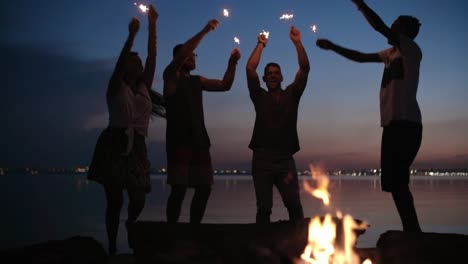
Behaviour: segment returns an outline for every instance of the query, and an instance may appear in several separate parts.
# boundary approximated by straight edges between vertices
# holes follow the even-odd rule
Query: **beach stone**
[[[61,264],[65,263],[70,264],[102,264],[107,262],[107,254],[102,245],[93,238],[81,236],[77,236],[62,240],[53,240],[42,243],[21,247],[3,250],[0,251],[0,263],[23,263],[46,264]]]
[[[206,264],[213,263],[219,264],[224,263],[266,263],[272,264],[279,263],[292,263],[300,257],[307,243],[308,229],[310,217],[294,223],[287,221],[280,221],[268,224],[193,224],[185,223],[171,224],[164,222],[138,221],[128,229],[133,239],[132,243],[136,263],[162,263],[171,264],[202,263]],[[358,235],[365,233],[365,229],[355,230]],[[338,218],[333,220],[340,221]]]
[[[411,233],[400,231],[388,231],[380,235],[377,244],[381,264],[435,264],[458,263],[468,263],[468,235],[436,233]]]

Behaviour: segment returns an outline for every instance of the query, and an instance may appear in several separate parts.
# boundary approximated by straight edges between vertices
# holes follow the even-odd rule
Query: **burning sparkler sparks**
[[[317,33],[318,28],[317,27],[315,24],[311,26],[310,27],[312,31],[312,32]]]
[[[229,17],[229,10],[227,9],[223,9],[223,16],[227,18]]]
[[[238,45],[240,45],[240,40],[236,35],[234,38],[234,42]]]
[[[278,19],[283,20],[289,20],[293,18],[295,16],[292,14],[282,14],[282,16]]]
[[[143,13],[146,13],[149,9],[146,5],[134,3],[134,5],[138,7]]]
[[[318,40],[318,28],[316,24],[314,24],[310,26],[311,31],[314,33],[315,39],[316,40]]]
[[[260,34],[265,36],[266,39],[270,38],[269,37],[269,31],[262,30],[262,32],[260,32]]]

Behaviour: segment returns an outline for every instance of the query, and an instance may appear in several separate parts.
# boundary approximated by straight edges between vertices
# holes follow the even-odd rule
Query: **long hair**
[[[166,118],[166,110],[164,97],[159,93],[151,89],[149,89],[149,93],[152,103],[152,115],[159,117]],[[132,51],[131,50],[130,55],[130,56],[134,56],[138,57],[141,60],[139,57],[138,52]],[[139,81],[143,81],[141,78]]]
[[[152,103],[152,115],[159,117],[166,118],[166,104],[163,95],[153,90],[149,90],[151,91],[149,92]]]

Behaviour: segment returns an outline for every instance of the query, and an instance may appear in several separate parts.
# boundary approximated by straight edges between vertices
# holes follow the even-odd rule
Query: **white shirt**
[[[399,48],[393,46],[378,53],[385,64],[385,69],[383,75],[380,92],[380,102],[381,126],[386,126],[393,120],[406,120],[421,123],[421,112],[416,97],[418,87],[420,63],[422,59],[422,52],[418,45],[411,39],[403,35],[400,35],[400,44]]]
[[[126,131],[128,138],[127,154],[132,150],[134,133],[135,132],[146,137],[148,133],[149,122],[152,111],[152,103],[146,86],[142,83],[140,83],[136,93],[132,91],[131,87],[124,83],[122,83],[118,93],[108,99],[109,123],[109,127],[127,127]]]

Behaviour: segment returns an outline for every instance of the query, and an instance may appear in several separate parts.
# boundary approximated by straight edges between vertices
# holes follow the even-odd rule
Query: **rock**
[[[464,263],[468,262],[468,235],[435,233],[411,233],[400,231],[387,231],[380,236],[377,243],[377,247],[379,252],[380,260],[382,264],[435,264],[458,263]]]
[[[309,220],[308,218],[294,224],[288,221],[281,221],[269,224],[201,224],[195,225],[186,223],[170,224],[163,222],[137,222],[129,228],[130,235],[135,257],[137,263],[165,263],[169,264],[202,263],[206,264],[211,263],[261,263],[293,263],[293,260],[299,258],[304,249],[307,242]],[[355,231],[358,235],[364,233],[365,229]],[[338,218],[333,220],[340,221]]]
[[[54,240],[28,246],[17,248],[2,250],[0,252],[0,263],[23,263],[46,264],[61,264],[65,263],[70,264],[99,264],[106,263],[107,259],[107,254],[102,245],[93,238],[80,236],[76,236],[71,238],[63,240]]]
[[[133,254],[116,254],[118,255],[113,255],[109,256],[109,257],[105,263],[108,264],[134,264],[135,262],[135,260]]]

